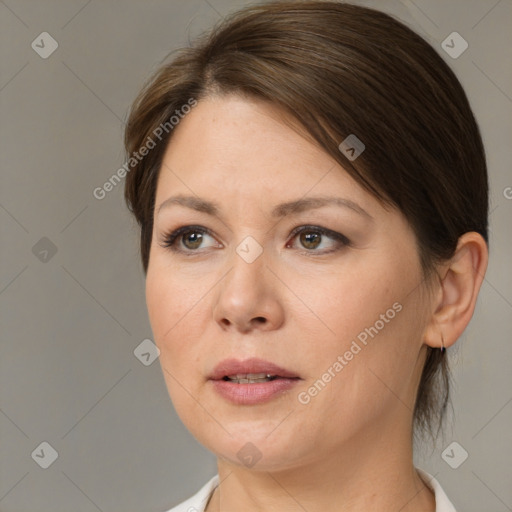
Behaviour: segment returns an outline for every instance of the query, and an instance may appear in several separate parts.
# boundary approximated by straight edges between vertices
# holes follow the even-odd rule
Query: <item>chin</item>
[[[192,424],[185,424],[193,436],[207,449],[219,458],[237,466],[259,471],[273,471],[286,469],[298,465],[300,460],[308,450],[304,442],[304,433],[296,432],[295,436],[290,424],[285,429],[278,421],[266,419],[262,420],[250,420],[224,421],[222,424],[225,430],[213,420],[207,423],[200,423],[196,420]]]

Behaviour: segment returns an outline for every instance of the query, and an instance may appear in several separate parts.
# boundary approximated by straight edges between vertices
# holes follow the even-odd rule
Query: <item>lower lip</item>
[[[250,405],[264,403],[289,390],[296,385],[299,379],[281,378],[270,381],[250,384],[246,383],[240,384],[233,382],[222,380],[213,380],[211,381],[217,393],[218,393],[226,399],[238,405]]]

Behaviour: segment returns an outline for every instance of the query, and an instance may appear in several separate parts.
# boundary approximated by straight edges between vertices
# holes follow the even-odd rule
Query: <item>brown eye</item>
[[[202,249],[218,246],[214,238],[207,229],[199,226],[184,226],[163,236],[163,237],[160,241],[160,245],[175,252],[188,253],[192,254],[195,253],[203,252]],[[213,241],[209,246],[204,244],[207,238],[211,238]]]
[[[316,254],[321,255],[336,251],[351,245],[350,240],[342,234],[319,226],[300,226],[291,232],[292,240],[297,238],[298,242],[302,248],[306,249],[305,253]],[[294,243],[290,242],[286,247],[293,247]]]
[[[307,249],[316,249],[320,245],[321,241],[321,235],[316,232],[312,231],[303,231],[300,235],[300,241],[303,246]]]
[[[190,231],[183,235],[181,239],[183,244],[186,248],[191,250],[199,248],[202,242],[203,234],[196,231]]]

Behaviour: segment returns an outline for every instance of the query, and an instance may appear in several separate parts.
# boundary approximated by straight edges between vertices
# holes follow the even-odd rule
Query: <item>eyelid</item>
[[[213,238],[215,238],[214,234],[207,228],[197,225],[183,225],[174,230],[164,232],[159,241],[159,245],[165,249],[168,249],[174,252],[185,254],[196,254],[202,252],[199,250],[196,251],[177,248],[175,244],[180,241],[180,236],[189,232],[195,232],[208,235]]]
[[[345,245],[351,245],[351,241],[347,237],[341,233],[316,225],[302,225],[295,227],[290,234],[291,239],[303,231],[308,231],[317,232],[328,237],[341,242]],[[311,250],[307,252],[312,252]]]
[[[174,252],[189,255],[200,254],[205,251],[200,249],[195,250],[179,249],[176,245],[177,242],[181,242],[180,236],[186,233],[193,232],[204,234],[216,239],[212,231],[205,227],[198,225],[184,225],[173,230],[163,233],[159,241],[159,245],[165,249],[168,249]],[[322,255],[337,251],[342,247],[351,246],[351,241],[344,235],[338,232],[316,225],[309,225],[301,224],[293,229],[287,239],[292,240],[299,234],[303,232],[315,232],[332,239],[338,243],[338,247],[328,250],[317,250],[319,251],[304,249],[298,251],[302,253],[310,255]],[[289,242],[287,242],[286,247],[289,247]]]

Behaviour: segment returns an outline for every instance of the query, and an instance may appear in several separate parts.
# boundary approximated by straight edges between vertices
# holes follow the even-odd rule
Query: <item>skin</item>
[[[454,258],[439,268],[440,279],[428,294],[421,269],[413,232],[403,214],[380,203],[356,183],[343,168],[308,138],[301,128],[276,107],[261,101],[232,95],[203,99],[177,126],[165,154],[156,192],[154,227],[146,285],[148,313],[168,390],[179,417],[194,436],[217,456],[221,483],[208,504],[207,511],[367,511],[434,512],[434,497],[413,468],[411,430],[414,401],[428,345],[440,348],[442,333],[446,348],[453,344],[470,320],[487,263],[486,243],[473,232],[462,236]],[[264,358],[300,375],[298,385],[263,405],[234,405],[216,393],[207,378],[216,364],[231,357],[243,360],[252,357]],[[397,302],[402,308],[355,356],[306,405],[298,400],[350,347],[357,335],[374,324]],[[368,212],[366,216],[346,207],[326,206],[275,219],[270,213],[278,203],[322,195],[346,198]],[[179,193],[219,202],[220,218],[176,204],[158,209],[165,200]],[[197,245],[193,232],[177,238],[176,246],[186,252],[174,252],[161,245],[167,233],[186,225],[198,225],[210,230]],[[351,241],[348,247],[323,234],[312,242],[303,235],[289,236],[295,227],[315,225],[343,234]],[[250,264],[237,254],[236,248],[249,235],[264,249],[261,255]],[[254,466],[246,467],[236,454],[249,441],[262,456]]]

